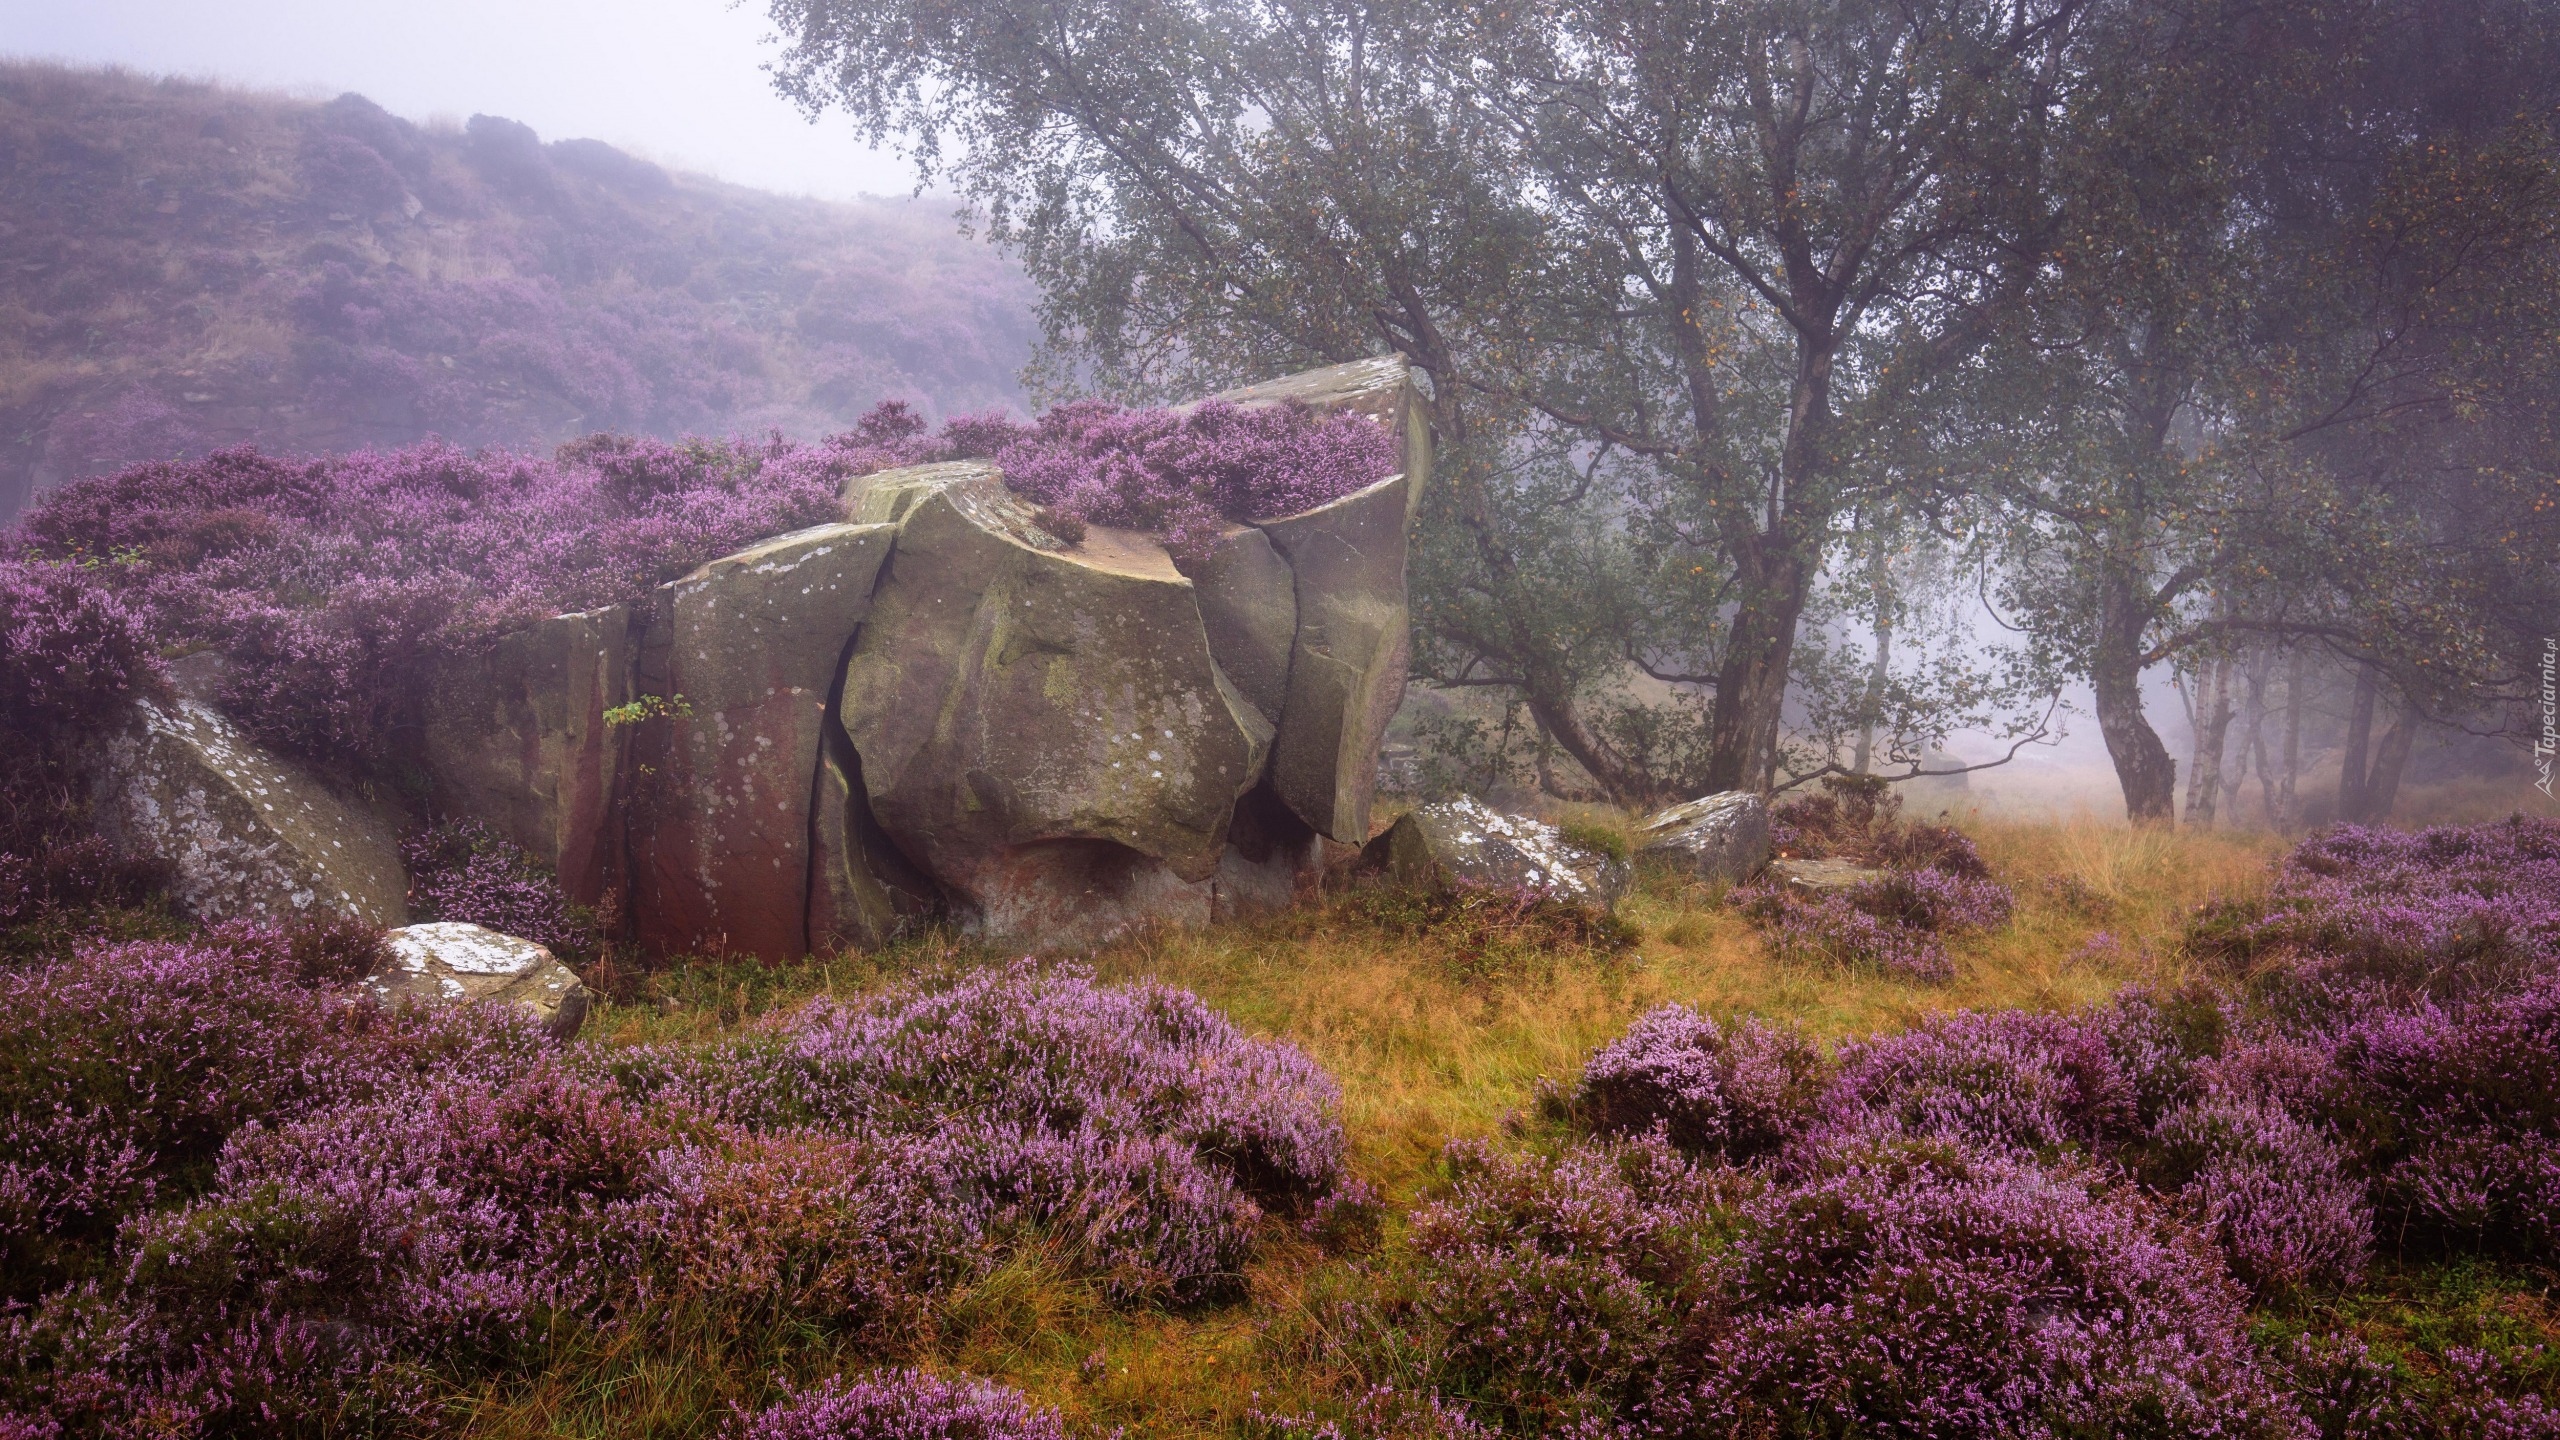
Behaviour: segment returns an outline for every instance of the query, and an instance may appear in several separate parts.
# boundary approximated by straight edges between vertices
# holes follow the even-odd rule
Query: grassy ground
[[[1898,1027],[1933,1009],[2087,1005],[2128,983],[2176,980],[2179,926],[2198,903],[2257,891],[2281,845],[2270,837],[2143,833],[2093,821],[2033,823],[1975,819],[1965,825],[2019,901],[2015,921],[1999,934],[1957,942],[1958,978],[1940,987],[1773,962],[1712,889],[1650,874],[1622,909],[1641,938],[1614,957],[1480,946],[1400,929],[1350,898],[1274,919],[1134,937],[1092,959],[1104,980],[1151,978],[1195,990],[1249,1029],[1300,1044],[1342,1082],[1355,1173],[1388,1197],[1390,1217],[1430,1182],[1434,1158],[1449,1139],[1489,1133],[1532,1100],[1540,1077],[1570,1078],[1586,1054],[1648,1008],[1675,999],[1714,1013],[1780,1016],[1827,1040]],[[1256,1265],[1248,1301],[1186,1313],[1116,1311],[1030,1256],[951,1303],[933,1333],[915,1337],[915,1359],[1008,1380],[1085,1424],[1137,1437],[1252,1432],[1258,1415],[1302,1412],[1328,1385],[1293,1343],[1310,1309],[1359,1285],[1355,1263],[1285,1240]],[[755,1398],[776,1370],[804,1377],[863,1367],[877,1358],[833,1353],[809,1336],[732,1334],[710,1316],[695,1330],[601,1347],[564,1335],[544,1373],[500,1385],[478,1399],[471,1433],[490,1435],[693,1435],[730,1402]],[[602,1009],[589,1032],[614,1045],[712,1035],[822,992],[854,993],[922,965],[985,964],[1005,958],[932,939],[888,953],[771,969],[699,963],[651,976],[639,998]],[[2342,1319],[2382,1343],[2554,1344],[2560,1327],[2541,1295],[2549,1279],[2474,1267],[2381,1270],[2367,1289],[2310,1315],[2266,1316],[2269,1335]]]

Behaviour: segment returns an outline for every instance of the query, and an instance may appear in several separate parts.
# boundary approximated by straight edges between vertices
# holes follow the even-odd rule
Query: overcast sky
[[[529,124],[547,140],[594,137],[675,167],[758,187],[833,198],[909,192],[913,177],[893,156],[863,147],[840,115],[812,124],[772,91],[761,66],[777,52],[760,0],[733,9],[725,0],[0,0],[0,55],[122,66],[149,73],[215,79],[323,99],[351,89],[412,120],[490,112]]]

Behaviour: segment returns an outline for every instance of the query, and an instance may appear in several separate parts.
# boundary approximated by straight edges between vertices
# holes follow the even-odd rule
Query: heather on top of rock
[[[152,463],[55,490],[17,524],[4,548],[30,560],[78,563],[165,647],[220,655],[217,703],[270,741],[310,756],[372,766],[392,754],[392,736],[413,721],[435,652],[457,652],[548,615],[640,601],[657,585],[756,540],[838,518],[844,483],[862,473],[931,461],[993,457],[1071,540],[1083,523],[1148,530],[1192,554],[1230,521],[1272,518],[1318,506],[1382,478],[1394,464],[1394,437],[1365,416],[1318,414],[1296,405],[1250,410],[1216,401],[1182,413],[1079,402],[1024,425],[999,416],[960,416],[935,434],[901,402],[884,402],[851,431],[817,442],[589,437],[546,457],[429,444],[293,461],[239,448],[194,461]]]

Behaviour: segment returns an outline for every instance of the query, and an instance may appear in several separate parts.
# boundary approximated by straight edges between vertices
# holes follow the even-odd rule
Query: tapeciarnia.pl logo
[[[2555,754],[2560,752],[2560,637],[2546,637],[2542,650],[2540,684],[2541,728],[2534,749],[2537,774],[2536,788],[2548,798],[2554,798],[2554,776]]]

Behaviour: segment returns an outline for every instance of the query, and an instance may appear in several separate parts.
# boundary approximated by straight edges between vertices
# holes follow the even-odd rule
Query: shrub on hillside
[[[87,1248],[106,1243],[126,1217],[154,1202],[195,1192],[226,1142],[246,1125],[286,1123],[321,1106],[362,1099],[418,1075],[454,1071],[482,1076],[505,1074],[540,1045],[539,1030],[487,1011],[386,1013],[331,986],[367,969],[375,937],[353,927],[289,933],[244,927],[223,929],[196,943],[147,942],[100,947],[71,960],[0,976],[0,1274],[11,1297],[86,1265]]]
[[[1250,410],[1212,399],[1187,411],[1125,409],[1102,402],[1081,402],[1055,407],[995,456],[1011,489],[1081,523],[1154,532],[1183,562],[1203,558],[1222,530],[1231,523],[1273,519],[1315,508],[1384,478],[1394,466],[1396,439],[1385,427],[1362,415],[1343,411],[1320,417],[1293,404]]]
[[[1651,1426],[1682,1433],[1798,1434],[2089,1435],[2135,1433],[2292,1436],[2297,1422],[2257,1364],[2244,1330],[2242,1298],[2209,1250],[2135,1195],[2086,1175],[1944,1146],[1901,1142],[1836,1151],[1818,1173],[1742,1205],[1727,1260],[1731,1290],[1683,1334],[1670,1381],[1646,1417]]]
[[[2067,1148],[2097,1148],[2138,1136],[2138,1089],[2092,1016],[2011,1011],[1969,1012],[1930,1016],[1905,1031],[1846,1043],[1840,1048],[1837,1077],[1823,1096],[1817,1144],[1837,1144],[1844,1138],[1883,1135],[1941,1140],[1994,1151],[2050,1155]]]
[[[1568,1108],[1597,1134],[1628,1134],[1662,1126],[1671,1143],[1687,1152],[1745,1161],[1774,1152],[1799,1133],[1810,1119],[1823,1071],[1820,1055],[1800,1035],[1749,1017],[1723,1027],[1683,1005],[1663,1006],[1638,1019],[1623,1036],[1598,1050],[1586,1063]]]
[[[1064,1260],[1123,1294],[1195,1299],[1232,1286],[1265,1208],[1296,1211],[1327,1195],[1339,1181],[1344,1145],[1335,1084],[1295,1047],[1250,1039],[1188,992],[1152,985],[1105,989],[1081,973],[1024,966],[844,1002],[821,1000],[767,1033],[702,1058],[662,1053],[631,1064],[642,1083],[674,1087],[708,1110],[757,1127],[812,1125],[858,1133],[962,1138],[971,1183],[989,1198],[996,1224],[1045,1226]]]
[[[485,823],[468,818],[443,822],[405,835],[401,845],[402,860],[410,881],[408,900],[414,920],[472,923],[539,943],[568,961],[595,954],[599,941],[592,916],[569,902],[552,873],[521,848],[495,834]]]
[[[1066,1440],[1067,1429],[1055,1413],[1035,1406],[1015,1389],[971,1377],[948,1380],[912,1370],[881,1371],[847,1382],[838,1378],[795,1392],[750,1416],[742,1415],[736,1427],[737,1440]]]
[[[2154,1136],[2168,1153],[2161,1170],[2186,1176],[2177,1194],[2199,1224],[2223,1249],[2237,1275],[2263,1295],[2279,1296],[2297,1290],[2342,1288],[2361,1279],[2374,1243],[2374,1216],[2361,1181],[2350,1172],[2348,1157],[2332,1137],[2268,1102],[2210,1097],[2165,1116]]]
[[[1879,781],[1853,776],[1827,779],[1824,792],[1783,802],[1772,813],[1772,846],[1782,858],[1844,858],[1887,870],[1885,877],[1810,896],[1774,879],[1735,888],[1728,900],[1763,932],[1773,952],[1803,963],[1868,968],[1922,983],[1941,983],[1954,977],[1954,963],[1940,936],[1998,928],[2009,920],[2014,903],[1966,837],[1948,827],[1911,824],[1899,818],[1900,797]]]
[[[1454,1144],[1445,1157],[1455,1177],[1446,1196],[1415,1211],[1411,1239],[1416,1307],[1427,1329],[1415,1340],[1433,1359],[1442,1388],[1492,1401],[1533,1434],[1601,1425],[1651,1391],[1663,1355],[1688,1315],[1717,1296],[1723,1278],[1712,1257],[1718,1182],[1690,1166],[1658,1136],[1645,1136],[1618,1147],[1577,1147],[1559,1156],[1505,1155],[1480,1145]]]

